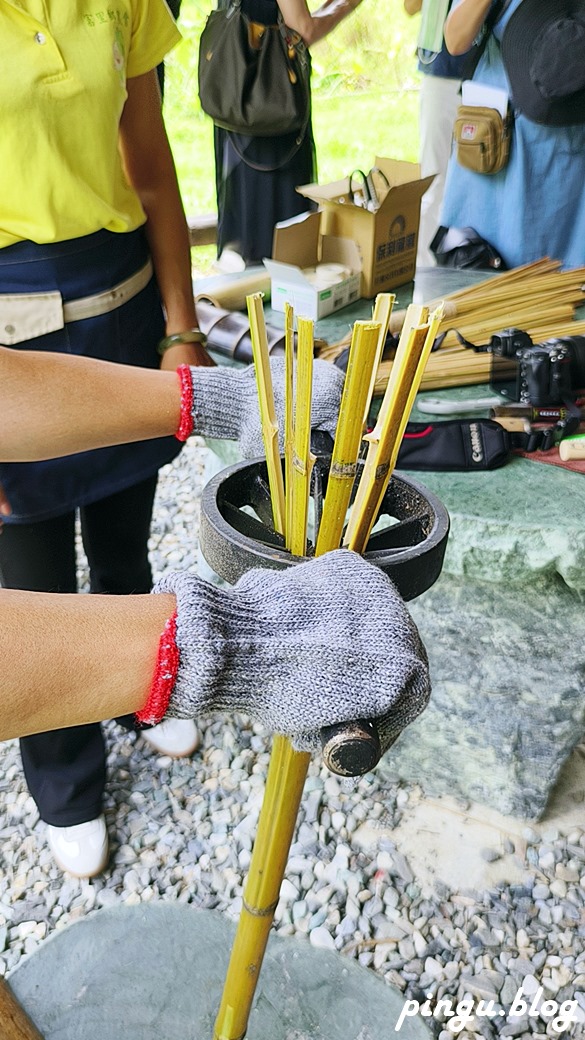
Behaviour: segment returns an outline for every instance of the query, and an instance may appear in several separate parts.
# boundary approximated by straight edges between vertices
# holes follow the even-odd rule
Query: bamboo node
[[[242,904],[246,911],[253,916],[261,918],[271,916],[273,915],[278,904],[278,899],[266,907],[265,908],[253,907],[243,897]]]
[[[353,462],[345,463],[332,461],[330,468],[329,475],[335,477],[342,477],[346,478],[355,476],[357,469],[357,463]]]

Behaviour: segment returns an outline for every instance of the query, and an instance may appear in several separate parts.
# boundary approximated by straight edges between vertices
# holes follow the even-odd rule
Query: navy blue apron
[[[41,462],[0,464],[0,478],[13,512],[4,522],[13,523],[45,520],[101,499],[144,480],[177,455],[182,446],[173,436],[129,444],[104,448]],[[59,290],[65,302],[106,291],[133,275],[145,265],[149,255],[144,229],[118,235],[104,230],[76,240],[44,245],[24,241],[0,250],[0,293],[28,293]],[[28,340],[11,348],[68,353],[149,368],[159,368],[158,342],[165,334],[164,314],[154,276],[145,288],[122,306],[104,315],[67,323],[63,329]]]

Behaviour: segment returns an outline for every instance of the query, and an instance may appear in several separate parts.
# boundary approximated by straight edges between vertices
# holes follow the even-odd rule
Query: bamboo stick
[[[348,544],[349,548],[359,552],[364,552],[395,465],[400,445],[421,380],[423,371],[434,342],[442,316],[442,310],[439,306],[428,323],[412,329],[408,335],[407,345],[402,353],[396,376],[389,381],[387,395],[384,402],[384,410],[373,431],[364,438],[369,442],[367,463],[362,477],[366,482],[366,489],[363,495],[358,494],[361,503]]]
[[[243,1040],[280,891],[310,758],[310,753],[294,751],[288,739],[275,734],[257,833],[244,892],[242,909],[228,967],[222,998],[214,1029],[214,1040]]]
[[[485,357],[481,362],[469,350],[457,369],[443,370],[442,352],[460,350],[455,328],[470,342],[488,343],[492,335],[507,327],[520,327],[529,333],[535,342],[557,336],[582,334],[585,324],[574,320],[575,310],[585,302],[585,267],[562,272],[560,262],[546,258],[485,279],[477,284],[449,294],[445,299],[444,318],[438,330],[444,337],[441,349],[431,356],[421,384],[422,389],[436,389],[442,386],[467,385],[489,379],[490,361]],[[379,365],[373,394],[383,393],[393,363],[385,359]],[[333,361],[347,344],[346,338],[339,343],[320,350],[318,355]],[[393,311],[389,328],[395,333],[401,329],[406,311]]]
[[[292,305],[286,301],[284,310],[285,320],[285,416],[284,439],[285,474],[285,545],[290,551],[290,533],[292,529],[292,496],[290,492],[292,485],[292,473],[294,422],[294,311]]]
[[[278,440],[278,425],[275,413],[274,400],[267,339],[262,300],[262,293],[255,293],[247,296],[247,302],[256,379],[257,383],[262,432],[266,458],[273,513],[274,530],[284,535],[285,531],[285,515],[284,484]]]
[[[371,400],[373,395],[377,372],[382,356],[394,304],[396,299],[395,294],[385,293],[381,293],[376,296],[372,319],[375,322],[380,324],[380,329],[373,362],[370,386],[368,391],[367,398],[363,420],[364,425],[366,423]]]
[[[378,323],[357,321],[354,325],[352,339],[329,473],[322,517],[316,544],[316,556],[339,547],[356,472],[358,455],[364,427],[364,415],[366,414],[380,328]]]
[[[315,457],[310,450],[311,416],[311,395],[313,364],[313,322],[305,318],[298,318],[298,352],[292,461],[291,486],[287,490],[287,505],[290,497],[291,530],[287,533],[291,554],[298,556],[305,556],[306,548],[310,479]]]
[[[250,1011],[286,864],[308,766],[311,755],[295,751],[287,739],[277,734],[274,739],[263,804],[243,899],[243,906],[228,969],[221,1003],[215,1025],[214,1040],[242,1040],[245,1034]],[[294,423],[295,455],[308,456],[308,427],[310,431],[310,364],[309,359],[312,325],[304,331],[299,318],[297,385]],[[350,384],[358,387],[351,417],[358,428],[358,446],[362,430],[361,417],[364,413],[364,398],[371,383],[371,372],[366,363],[368,352],[373,363],[380,325],[372,323],[358,323],[356,361],[363,366],[360,380],[355,375]],[[320,527],[323,546],[317,553],[339,546],[339,536],[332,511],[324,511]],[[307,538],[295,516],[292,523],[291,544],[296,548],[296,537]],[[308,480],[308,464],[296,469],[299,485]],[[304,504],[305,488],[298,493]],[[295,482],[295,469],[293,465],[292,488]],[[356,414],[361,420],[355,423]]]
[[[377,427],[385,421],[397,383],[404,378],[404,370],[408,364],[412,333],[415,328],[427,320],[428,312],[425,307],[411,304],[407,309],[393,365],[387,381],[387,388],[378,414]],[[348,545],[354,534],[357,521],[364,504],[365,496],[370,477],[373,473],[374,459],[374,451],[368,451],[359,483],[357,489],[344,538],[344,544]]]
[[[275,735],[273,744],[264,797],[238,924],[214,1031],[214,1040],[240,1040],[244,1037],[287,862],[311,754],[295,751],[285,736]],[[310,475],[313,458],[310,449],[312,368],[313,358],[313,321],[298,318],[298,355],[296,378],[293,385],[292,307],[285,318],[289,334],[287,339],[285,419],[285,458],[291,455],[290,476],[286,484],[287,544],[294,555],[305,555]]]

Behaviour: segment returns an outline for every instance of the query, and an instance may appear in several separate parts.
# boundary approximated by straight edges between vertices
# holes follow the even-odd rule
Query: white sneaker
[[[141,734],[144,740],[160,753],[175,758],[180,758],[189,756],[196,750],[200,743],[200,736],[195,724],[192,720],[188,720],[170,718],[149,729],[145,729]]]
[[[100,873],[106,866],[109,854],[107,830],[104,815],[98,818],[81,824],[69,827],[58,827],[50,825],[47,827],[48,843],[56,862],[60,868],[76,877],[83,878],[93,877]]]

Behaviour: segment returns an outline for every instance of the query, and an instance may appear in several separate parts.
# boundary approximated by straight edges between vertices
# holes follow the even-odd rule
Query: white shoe
[[[196,750],[200,743],[200,736],[195,724],[192,720],[188,720],[170,718],[149,729],[145,729],[141,734],[144,740],[160,753],[175,758],[180,758],[189,756]]]
[[[75,826],[65,827],[48,826],[47,830],[49,846],[58,865],[61,869],[79,878],[88,878],[96,876],[106,867],[109,854],[107,830],[104,816],[100,814],[98,818]]]

